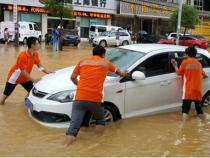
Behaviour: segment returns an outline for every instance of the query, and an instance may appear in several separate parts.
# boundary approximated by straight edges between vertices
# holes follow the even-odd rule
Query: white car
[[[177,37],[177,33],[175,32],[170,33],[167,37],[167,39],[176,39]],[[181,33],[180,32],[179,36],[183,36],[184,34]],[[186,35],[191,35],[189,34],[185,34]]]
[[[170,62],[171,58],[176,58],[180,62],[185,56],[184,51],[186,47],[173,45],[151,44],[135,44],[116,48],[106,53],[106,57],[118,67],[122,70],[127,70],[132,75],[126,78],[122,78],[111,73],[109,73],[105,81],[104,88],[104,96],[105,118],[107,122],[112,122],[122,118],[126,118],[138,116],[150,115],[156,113],[172,111],[180,109],[182,103],[181,96],[181,77],[176,74]],[[38,82],[25,100],[25,102],[33,119],[41,124],[52,127],[68,127],[71,116],[72,103],[76,87],[70,80],[70,76],[74,67],[69,67],[64,69],[60,70],[55,73],[44,76],[41,81]],[[202,64],[207,75],[210,76],[210,55],[207,50],[198,49],[198,54],[197,56]],[[202,105],[209,105],[210,91],[210,78],[203,79],[203,98]],[[84,125],[90,125],[95,120],[91,118],[91,113],[87,113],[84,120]]]
[[[93,46],[98,45],[100,45],[104,47],[109,46],[116,46],[117,44],[116,36],[117,32],[118,31],[107,31],[102,33],[98,36],[97,36],[92,40]],[[119,45],[128,45],[132,43],[131,41],[131,37],[128,31],[124,30],[120,30],[119,33]]]

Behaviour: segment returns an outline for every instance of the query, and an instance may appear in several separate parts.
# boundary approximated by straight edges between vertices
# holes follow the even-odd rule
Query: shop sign
[[[138,3],[122,2],[120,2],[120,14],[135,15],[142,15],[159,16],[164,16],[169,17],[171,13],[176,11],[177,7],[175,5],[173,6],[168,6],[165,4],[159,4],[146,2],[140,1]]]
[[[88,12],[78,11],[73,11],[73,14],[74,16],[87,17],[97,18],[110,19],[112,18],[112,15],[111,14],[101,13]]]
[[[22,6],[18,5],[17,8],[18,12],[25,12],[40,13],[47,13],[47,10],[43,9],[45,8],[38,7],[24,6]],[[4,5],[4,10],[13,11],[13,5]]]

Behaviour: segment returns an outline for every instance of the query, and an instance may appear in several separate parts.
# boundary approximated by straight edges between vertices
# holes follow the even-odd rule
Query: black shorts
[[[182,109],[182,113],[184,113],[188,114],[190,110],[191,104],[193,101],[195,103],[195,107],[197,114],[197,115],[202,114],[203,114],[202,105],[201,107],[201,102],[200,101],[192,100],[183,100]]]
[[[14,90],[17,84],[12,84],[8,82],[6,82],[5,88],[3,94],[7,96],[10,96],[11,94]],[[33,87],[33,82],[29,81],[21,84],[27,92],[30,92]]]

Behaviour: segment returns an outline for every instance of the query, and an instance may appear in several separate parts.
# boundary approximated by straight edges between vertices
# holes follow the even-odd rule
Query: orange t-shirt
[[[99,56],[92,56],[94,57],[87,58],[83,60],[80,61],[76,66],[73,72],[81,76],[77,86],[77,92],[76,90],[75,100],[80,100],[96,102],[101,102],[102,100],[103,95],[102,94],[104,81],[107,75],[108,71],[115,72],[116,72],[116,67],[110,62],[104,58],[103,58]]]
[[[20,53],[17,59],[16,63],[10,70],[8,74],[7,80],[9,83],[16,84],[20,84],[28,81],[21,73],[22,70],[24,70],[30,74],[32,70],[34,64],[38,65],[39,64],[40,64],[39,54],[38,53],[34,53],[33,55],[28,53],[27,51],[24,51]]]
[[[183,95],[182,99],[197,100],[202,100],[202,75],[203,69],[202,71],[202,66],[198,60],[194,58],[186,58],[181,64],[179,69],[177,73],[183,76]]]

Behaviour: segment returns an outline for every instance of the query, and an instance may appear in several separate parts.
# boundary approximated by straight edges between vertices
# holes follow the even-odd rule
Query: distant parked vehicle
[[[186,46],[193,46],[199,48],[207,49],[208,45],[208,41],[204,38],[200,36],[186,35],[188,36],[181,36],[179,40],[179,45]],[[176,39],[161,39],[156,43],[163,44],[176,44]]]
[[[175,32],[171,32],[173,33],[169,33],[169,36],[168,34],[167,39],[176,39],[177,37],[177,33]],[[180,32],[179,36],[183,36],[184,34],[181,33]],[[191,35],[189,34],[185,34],[186,35]]]
[[[117,32],[118,31],[107,31],[102,33],[98,36],[94,38],[92,42],[93,42],[93,46],[98,45],[100,45],[104,47],[109,46],[117,46],[116,36]],[[129,34],[127,30],[120,30],[119,33],[119,45],[128,45],[132,43],[130,34]]]
[[[114,31],[121,30],[124,28],[115,26],[100,25],[91,25],[89,31],[89,41],[92,42],[93,38],[96,38],[94,37],[98,36],[103,32],[110,31]]]
[[[72,45],[77,46],[80,42],[80,38],[78,34],[79,33],[74,30],[63,29],[61,33],[62,45],[65,45],[74,44]],[[45,40],[46,44],[50,44],[52,40],[52,30],[54,29],[50,28],[49,27],[48,32],[49,33],[45,34]]]
[[[40,42],[42,39],[42,34],[37,24],[32,22],[28,22],[20,21],[18,22],[19,30],[19,42],[21,42],[25,44],[26,44],[27,38],[31,36],[37,37]],[[4,29],[7,28],[8,28],[9,33],[11,37],[10,40],[13,41],[14,41],[15,35],[15,26],[14,22],[10,21],[2,21],[4,22],[0,22],[0,40],[3,40],[4,38]]]

